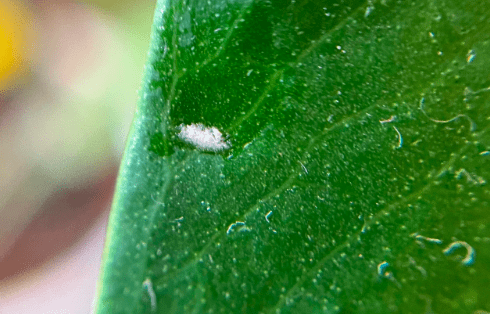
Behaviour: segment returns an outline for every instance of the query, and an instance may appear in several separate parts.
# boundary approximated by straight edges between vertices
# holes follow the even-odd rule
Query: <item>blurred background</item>
[[[91,313],[105,236],[107,219],[118,169],[135,106],[148,46],[155,0],[100,0],[74,1],[0,0],[0,313]]]

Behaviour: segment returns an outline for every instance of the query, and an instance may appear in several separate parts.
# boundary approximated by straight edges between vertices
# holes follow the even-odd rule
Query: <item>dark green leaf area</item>
[[[121,171],[111,224],[101,299],[108,312],[151,313],[469,313],[490,310],[490,269],[489,205],[490,154],[490,18],[485,1],[246,1],[180,1],[158,2],[151,54],[141,101]],[[203,139],[205,131],[215,127],[223,136],[214,150],[195,142],[188,127],[198,125]],[[450,244],[460,243],[461,247],[449,252]],[[131,276],[125,273],[131,264]]]
[[[212,4],[177,3],[168,10],[161,27],[163,37],[158,52],[161,57],[155,64],[154,71],[158,72],[157,82],[163,82],[168,97],[167,106],[172,108],[169,112],[169,119],[174,127],[184,124],[199,123],[220,128],[226,135],[231,137],[236,145],[241,146],[251,140],[265,125],[264,119],[274,118],[277,114],[278,101],[282,101],[286,96],[281,86],[283,81],[282,74],[285,69],[297,66],[301,57],[312,46],[312,42],[321,41],[341,23],[361,6],[364,2],[354,1],[350,3],[326,3],[306,1],[297,5],[282,1],[270,3],[257,1],[253,2]],[[240,131],[245,120],[250,120],[246,125],[253,125],[252,133],[248,130]],[[275,89],[280,90],[279,94],[272,96],[267,93]],[[162,83],[155,83],[153,88],[158,88]],[[335,45],[330,45],[331,51],[335,50]],[[264,110],[260,119],[255,118]]]

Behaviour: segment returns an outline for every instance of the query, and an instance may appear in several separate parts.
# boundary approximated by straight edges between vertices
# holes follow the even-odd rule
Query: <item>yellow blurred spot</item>
[[[0,0],[0,88],[0,92],[4,91],[12,87],[16,80],[24,74],[31,47],[32,18],[27,10],[20,1],[13,2],[4,0]]]

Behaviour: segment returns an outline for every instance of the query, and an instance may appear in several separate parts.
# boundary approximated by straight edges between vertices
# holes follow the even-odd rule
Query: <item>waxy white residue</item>
[[[179,126],[180,132],[177,134],[179,138],[185,142],[193,145],[200,150],[216,152],[224,150],[230,148],[230,144],[223,137],[221,133],[217,128],[213,127],[207,127],[200,123],[194,124],[186,125],[182,124]]]

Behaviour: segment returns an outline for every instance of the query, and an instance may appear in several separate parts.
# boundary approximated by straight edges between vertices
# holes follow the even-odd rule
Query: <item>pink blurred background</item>
[[[106,224],[117,171],[135,106],[147,50],[155,0],[98,0],[76,1],[0,0],[0,313],[91,313],[105,236]]]

